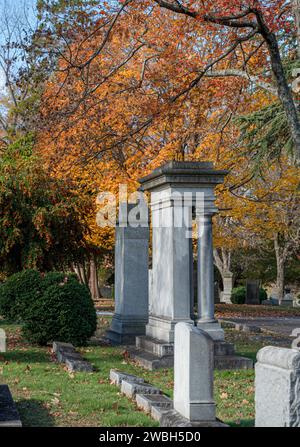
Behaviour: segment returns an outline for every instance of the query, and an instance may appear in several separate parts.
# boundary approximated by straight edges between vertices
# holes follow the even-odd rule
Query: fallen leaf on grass
[[[222,393],[220,396],[221,399],[227,399],[228,398],[228,394],[226,393]]]
[[[54,405],[59,405],[60,401],[58,398],[53,398],[55,399],[51,399],[51,403]]]
[[[61,413],[57,412],[50,412],[50,415],[56,417],[60,417],[61,415]]]

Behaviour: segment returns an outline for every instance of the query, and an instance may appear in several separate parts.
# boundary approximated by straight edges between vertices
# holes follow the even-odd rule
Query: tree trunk
[[[278,95],[287,116],[288,124],[295,147],[295,156],[298,162],[300,160],[300,123],[296,107],[291,90],[288,84],[285,74],[280,53],[278,42],[275,34],[269,30],[268,26],[267,26],[261,13],[257,12],[256,14],[259,25],[259,30],[267,45],[269,51],[273,73],[276,79]],[[298,4],[299,0],[297,0]]]
[[[285,280],[284,275],[285,277],[284,266],[284,262],[280,262],[282,261],[280,260],[278,261],[277,262],[277,272],[276,287],[278,291],[278,295],[279,303],[281,303],[284,297],[284,290]]]
[[[284,295],[285,275],[285,259],[282,252],[279,242],[279,234],[276,234],[274,240],[274,246],[276,258],[277,272],[276,285],[278,296],[279,304],[283,299]]]
[[[283,66],[281,60],[278,44],[276,39],[274,35],[271,33],[267,41],[271,57],[272,66],[274,74],[277,80],[278,90],[278,95],[283,105],[285,112],[287,116],[289,126],[291,134],[295,147],[295,155],[298,161],[300,161],[300,124],[296,108],[291,91],[288,85],[284,72]]]
[[[89,285],[90,290],[93,300],[97,300],[97,299],[101,298],[101,295],[99,287],[98,279],[97,264],[97,260],[95,255],[92,255],[90,262],[90,266]]]
[[[293,8],[295,20],[296,33],[297,45],[297,53],[299,61],[300,59],[300,0],[293,0]]]

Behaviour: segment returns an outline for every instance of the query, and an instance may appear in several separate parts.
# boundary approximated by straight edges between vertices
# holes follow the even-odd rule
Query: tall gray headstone
[[[300,427],[300,351],[297,349],[291,349],[268,346],[260,350],[257,355],[257,362],[255,368],[255,406],[256,410],[255,423],[256,427]]]
[[[122,216],[116,227],[115,256],[115,313],[112,320],[111,328],[107,332],[107,337],[113,344],[134,344],[136,336],[145,334],[145,328],[148,321],[148,292],[149,244],[149,234],[148,219],[139,219],[139,226],[135,227],[131,226],[128,217],[137,205],[131,204],[122,204],[120,212]]]
[[[178,323],[175,327],[174,390],[174,409],[184,417],[193,422],[216,421],[216,408],[213,396],[213,378],[214,356],[214,344],[213,340],[207,333],[196,327],[190,324],[184,323]]]
[[[260,282],[257,280],[247,280],[246,287],[246,304],[251,305],[256,305],[260,304],[259,297],[259,288]]]
[[[6,352],[6,334],[4,330],[2,329],[0,329],[0,352]]]

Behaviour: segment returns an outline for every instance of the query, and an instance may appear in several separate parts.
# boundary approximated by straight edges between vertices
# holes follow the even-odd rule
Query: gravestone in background
[[[0,329],[0,352],[6,352],[6,334],[4,330],[2,329]]]
[[[255,402],[256,412],[255,427],[300,427],[300,351],[297,349],[291,349],[268,346],[260,350],[257,355],[257,362],[255,368]]]
[[[256,305],[260,304],[259,297],[260,281],[258,280],[247,280],[246,287],[246,301],[245,303],[249,305]]]
[[[231,300],[231,296],[233,287],[233,273],[229,272],[225,272],[223,276],[223,290],[221,294],[221,302],[224,303],[228,304],[232,304]]]
[[[145,334],[145,327],[148,321],[148,278],[149,256],[149,233],[148,218],[143,220],[139,220],[140,226],[136,227],[131,226],[128,220],[129,213],[134,209],[136,205],[130,204],[121,204],[120,209],[120,218],[116,228],[115,257],[115,313],[113,317],[111,326],[106,335],[112,344],[128,344],[135,343],[135,336]]]

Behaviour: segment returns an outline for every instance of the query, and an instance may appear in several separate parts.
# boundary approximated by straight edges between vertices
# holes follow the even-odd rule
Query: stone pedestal
[[[174,409],[191,422],[216,421],[216,408],[213,396],[213,379],[214,357],[214,343],[212,339],[208,334],[192,325],[184,323],[178,323],[175,330],[175,345],[174,368]]]
[[[257,362],[255,368],[255,385],[256,427],[300,427],[300,351],[296,349],[281,348],[269,346],[260,350],[257,355]]]
[[[221,295],[221,302],[227,304],[232,304],[231,300],[231,296],[233,287],[233,274],[230,272],[228,272],[223,275],[223,291]]]
[[[145,335],[145,328],[148,321],[148,289],[149,239],[149,226],[131,227],[127,220],[122,219],[122,227],[119,222],[116,228],[115,257],[115,313],[112,320],[111,328],[107,331],[106,335],[112,344],[134,344],[136,335]],[[129,205],[128,212],[135,206]]]

